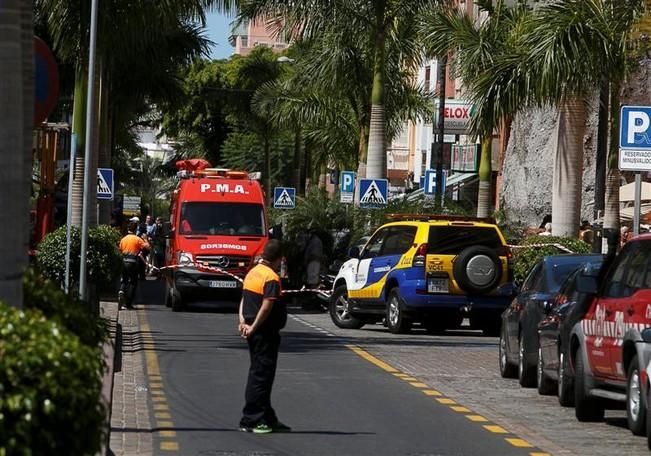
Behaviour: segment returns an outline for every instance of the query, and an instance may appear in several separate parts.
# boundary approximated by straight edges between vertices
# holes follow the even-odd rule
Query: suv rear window
[[[479,245],[494,249],[500,249],[503,245],[496,229],[489,227],[463,226],[430,226],[428,241],[428,253],[433,254],[452,255],[456,255],[468,247]]]

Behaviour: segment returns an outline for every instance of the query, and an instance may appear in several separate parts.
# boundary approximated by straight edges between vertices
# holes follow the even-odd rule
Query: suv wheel
[[[540,346],[538,349],[537,376],[538,393],[541,395],[551,395],[555,393],[555,386],[553,381],[545,374],[544,369],[544,362],[542,353],[542,349]]]
[[[360,329],[365,323],[350,313],[350,303],[348,296],[346,285],[339,285],[334,291],[329,304],[329,311],[332,321],[337,327],[345,329]]]
[[[503,327],[500,333],[499,346],[499,363],[500,375],[504,378],[517,378],[517,373],[516,366],[508,361],[506,342],[507,344],[506,329],[507,328]]]
[[[166,292],[165,297],[165,306],[167,307],[171,307],[172,305],[172,295],[173,291],[172,287],[170,287],[169,283],[166,282],[166,286],[165,288]]]
[[[575,385],[575,410],[576,418],[582,422],[594,422],[603,421],[605,409],[601,400],[589,396],[586,390],[585,375],[586,375],[582,350],[579,346],[575,357],[576,362],[574,387]]]
[[[390,291],[386,308],[386,320],[387,326],[390,332],[396,334],[408,332],[411,328],[411,321],[409,321],[405,314],[404,307],[404,302],[397,287]]]
[[[644,403],[640,381],[640,375],[637,355],[635,355],[631,361],[628,371],[627,380],[626,407],[628,427],[634,435],[644,435],[645,431],[646,408]]]
[[[569,367],[567,357],[563,351],[559,352],[558,375],[558,396],[559,404],[564,407],[570,407],[574,406],[574,387],[572,379],[569,373]]]
[[[458,254],[454,261],[453,271],[454,277],[460,287],[465,291],[469,293],[483,294],[492,290],[496,287],[502,276],[502,263],[494,250],[483,246],[472,246],[465,249]]]
[[[536,375],[535,366],[532,366],[526,359],[526,349],[525,340],[521,332],[519,338],[518,361],[518,377],[520,385],[523,387],[531,388],[536,386]]]

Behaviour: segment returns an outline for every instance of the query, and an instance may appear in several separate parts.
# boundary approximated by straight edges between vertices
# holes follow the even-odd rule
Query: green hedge
[[[523,247],[513,249],[514,257],[514,278],[517,283],[522,283],[530,270],[535,264],[545,256],[568,253],[557,247],[551,245],[543,247],[525,247],[534,244],[559,244],[567,248],[574,253],[587,253],[591,252],[591,245],[572,237],[544,236],[531,236],[523,240],[519,245]]]
[[[89,282],[96,284],[100,287],[112,285],[120,274],[122,263],[120,252],[117,246],[120,239],[120,232],[108,226],[100,225],[89,229],[88,251],[87,256]],[[46,236],[38,246],[37,265],[40,271],[48,278],[60,284],[64,284],[65,270],[66,236],[66,227],[64,226]],[[79,277],[81,241],[80,228],[73,227],[71,233],[71,257],[70,268],[72,284],[78,283]]]
[[[95,455],[100,449],[100,444],[106,431],[104,426],[106,411],[100,400],[102,384],[102,359],[99,349],[82,344],[80,339],[54,320],[47,320],[40,311],[33,310],[19,311],[0,303],[0,455]]]
[[[96,317],[87,304],[81,301],[74,295],[66,295],[55,283],[37,274],[33,269],[29,269],[24,276],[24,308],[40,310],[48,318],[58,323],[79,337],[82,343],[94,347],[98,347],[105,341],[107,334],[107,328],[104,320]]]

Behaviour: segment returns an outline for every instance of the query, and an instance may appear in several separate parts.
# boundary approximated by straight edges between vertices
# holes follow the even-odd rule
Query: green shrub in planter
[[[120,234],[116,229],[103,225],[89,228],[89,234],[87,258],[88,266],[88,281],[99,286],[112,285],[120,274],[122,261],[118,246]],[[46,236],[38,246],[37,265],[40,271],[48,278],[60,284],[64,284],[65,271],[66,227],[64,226]],[[78,283],[79,277],[81,241],[80,228],[73,227],[71,231],[71,260],[70,264],[71,284]]]
[[[26,309],[36,309],[41,311],[47,318],[60,324],[79,337],[83,344],[98,348],[106,339],[107,329],[105,320],[97,317],[90,310],[87,304],[81,301],[73,294],[67,295],[53,282],[39,275],[32,269],[28,269],[24,277],[23,285],[24,289],[24,305]]]
[[[82,344],[79,339],[56,322],[47,320],[41,312],[33,310],[20,311],[0,303],[0,455],[94,455],[99,451],[105,428],[106,407],[100,402],[102,365],[99,350]]]
[[[526,247],[535,244],[559,244],[565,247],[574,253],[588,253],[592,250],[590,245],[582,241],[572,237],[544,236],[532,236],[524,239],[519,245],[523,247],[513,248],[514,258],[513,266],[514,270],[514,278],[516,282],[521,284],[532,267],[545,256],[568,253],[557,247],[552,246],[538,247]]]

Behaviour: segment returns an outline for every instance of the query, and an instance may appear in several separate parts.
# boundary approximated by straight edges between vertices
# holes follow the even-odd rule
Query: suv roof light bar
[[[479,222],[492,224],[496,223],[495,219],[488,217],[478,217],[455,215],[418,214],[388,214],[387,219],[391,221],[420,221],[424,222],[431,221],[473,222]]]

